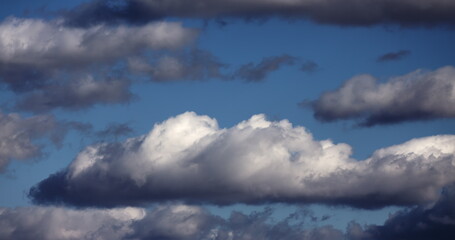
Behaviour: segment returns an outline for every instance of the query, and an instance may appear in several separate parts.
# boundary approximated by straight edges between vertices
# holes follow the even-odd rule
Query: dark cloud
[[[355,223],[351,223],[348,229],[348,234],[352,240],[380,240],[384,239],[391,240],[400,240],[404,239],[421,240],[437,239],[440,240],[449,240],[455,238],[455,187],[449,187],[444,189],[441,199],[433,206],[426,207],[422,206],[397,212],[390,216],[388,220],[382,225],[368,225],[363,227]]]
[[[197,49],[193,49],[174,55],[169,54],[158,57],[154,56],[151,61],[144,57],[137,57],[128,59],[128,65],[131,72],[144,75],[149,76],[151,81],[163,82],[181,80],[199,80],[216,79],[227,80],[240,79],[253,82],[263,81],[270,73],[286,65],[290,66],[296,64],[298,58],[284,54],[279,56],[271,56],[263,58],[260,62],[256,63],[251,62],[240,66],[231,72],[223,71],[223,69],[227,69],[229,65],[220,61],[217,57],[206,51]]]
[[[296,203],[319,203],[333,205],[346,205],[361,208],[378,208],[391,205],[407,206],[435,202],[439,197],[439,192],[442,187],[455,181],[455,135],[435,136],[411,140],[402,144],[377,150],[367,159],[359,161],[351,157],[352,148],[346,144],[335,144],[329,140],[317,141],[302,126],[293,127],[288,121],[270,122],[262,115],[257,115],[228,129],[219,129],[215,119],[189,112],[155,125],[151,132],[141,137],[130,138],[123,143],[103,143],[90,146],[80,153],[67,168],[47,178],[32,188],[28,194],[35,204],[66,204],[78,206],[101,206],[105,207],[139,205],[157,202],[178,200],[190,203],[210,203],[223,205],[236,203],[259,204],[273,202]]]
[[[270,73],[277,70],[284,65],[294,65],[297,59],[294,57],[287,55],[277,56],[267,57],[263,59],[258,64],[250,63],[246,64],[239,67],[237,71],[233,75],[233,77],[243,79],[247,81],[256,82],[264,80],[267,76]]]
[[[324,93],[317,100],[304,103],[313,109],[315,117],[322,121],[333,121],[347,119],[360,119],[360,125],[365,126],[370,126],[386,124],[392,124],[409,121],[428,120],[442,118],[454,118],[455,116],[455,73],[455,68],[451,66],[446,66],[433,71],[426,71],[418,70],[403,76],[392,78],[388,81],[383,83],[378,83],[374,77],[369,75],[359,75],[347,81],[337,90]]]
[[[378,24],[397,24],[403,26],[410,26],[423,25],[428,26],[439,25],[455,25],[455,2],[443,0],[399,0],[395,1],[387,0],[347,0],[343,1],[333,0],[316,1],[310,0],[293,0],[289,1],[275,0],[268,1],[246,0],[242,1],[236,0],[197,0],[193,1],[179,0],[166,1],[158,0],[95,0],[91,2],[84,3],[78,7],[67,11],[63,13],[68,24],[79,26],[89,26],[98,22],[116,23],[123,22],[142,23],[168,17],[213,19],[226,18],[261,19],[272,17],[279,17],[287,19],[309,19],[317,23],[332,24],[346,26],[368,26]]]
[[[124,103],[130,101],[133,95],[129,90],[130,82],[127,80],[112,80],[96,81],[90,76],[76,81],[72,81],[66,84],[50,85],[22,95],[16,105],[16,108],[23,110],[37,113],[38,112],[45,112],[58,108],[70,110],[77,110],[95,105],[96,104],[105,104]]]
[[[309,73],[315,72],[319,68],[318,64],[312,61],[307,61],[303,63],[300,68],[301,71]]]
[[[330,226],[325,226],[309,228],[304,228],[306,219],[297,213],[279,221],[273,220],[273,210],[266,209],[248,214],[235,211],[226,219],[213,215],[204,208],[184,205],[162,205],[149,210],[137,208],[96,209],[76,210],[54,207],[25,207],[12,209],[0,208],[0,238],[7,240],[29,240],[33,239],[52,240],[56,239],[63,240],[69,240],[84,239],[89,240],[130,239],[144,240],[149,239],[184,240],[204,239],[221,240],[228,240],[232,239],[245,240],[253,239],[260,240],[292,240],[296,239],[309,240],[342,240],[344,236],[342,232]]]
[[[158,57],[154,57],[150,62],[147,58],[141,57],[130,58],[128,61],[129,68],[133,73],[149,75],[151,81],[161,82],[181,80],[205,80],[214,78],[221,79],[226,79],[229,77],[221,71],[223,68],[228,67],[209,52],[197,49],[190,49],[192,50],[182,52],[178,54],[169,54]]]
[[[43,139],[49,139],[56,145],[60,144],[66,132],[64,126],[57,122],[54,117],[47,115],[42,115],[25,118],[15,113],[5,114],[0,112],[0,173],[4,171],[8,165],[13,160],[28,160],[37,158],[43,155],[43,145],[36,142],[36,140]]]
[[[411,51],[407,50],[399,50],[401,51],[394,52],[390,52],[378,57],[377,60],[377,62],[384,62],[400,60],[404,58],[405,57],[409,56],[411,53]]]
[[[115,139],[122,136],[127,136],[133,133],[133,129],[126,123],[111,123],[104,129],[96,132],[96,135],[100,138],[104,139],[109,138],[113,138]]]

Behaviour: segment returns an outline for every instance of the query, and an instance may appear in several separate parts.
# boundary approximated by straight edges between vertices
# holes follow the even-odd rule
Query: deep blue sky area
[[[273,221],[288,219],[290,225],[299,210],[303,217],[303,224],[291,228],[303,236],[297,239],[365,239],[374,240],[413,239],[422,231],[424,237],[439,223],[416,213],[441,208],[439,219],[454,219],[453,210],[445,210],[445,201],[455,201],[440,192],[453,188],[455,169],[455,66],[455,6],[451,2],[441,14],[453,15],[433,22],[443,1],[435,0],[431,11],[422,10],[420,18],[414,18],[412,3],[392,12],[393,4],[385,6],[384,18],[373,16],[372,24],[362,23],[362,16],[342,8],[321,16],[310,7],[295,17],[292,12],[266,1],[249,1],[252,5],[242,10],[242,4],[226,4],[227,16],[215,5],[236,2],[231,0],[201,1],[201,9],[169,5],[167,9],[153,5],[154,0],[118,1],[134,4],[149,3],[157,9],[135,12],[130,9],[123,10],[130,15],[110,15],[98,21],[102,13],[87,11],[95,3],[105,3],[110,1],[17,1],[3,0],[0,9],[0,52],[0,96],[0,180],[0,228],[7,228],[1,222],[3,218],[23,220],[18,212],[27,207],[49,210],[52,206],[79,211],[83,214],[114,207],[144,207],[151,225],[159,227],[147,230],[141,221],[131,228],[137,239],[158,239],[160,235],[154,232],[165,223],[155,219],[167,219],[166,211],[177,201],[201,208],[210,216],[220,216],[237,239],[246,239],[246,230],[237,230],[233,213],[240,212],[249,217],[244,226],[260,218],[255,213],[275,209],[271,217],[263,222],[261,230],[249,228],[260,239],[296,239],[289,236],[274,237]],[[123,155],[105,148],[105,162],[95,166],[96,156],[85,156],[92,171],[73,181],[72,168],[81,151],[96,143],[135,142],[141,136],[163,141],[162,146],[146,153],[170,161],[149,168],[137,159],[148,158],[122,145],[116,146]],[[324,149],[317,150],[290,143],[301,136],[284,127],[266,128],[249,139],[235,131],[236,125],[256,114],[264,114],[269,122],[287,120],[295,127],[301,126],[317,141],[329,140],[350,145],[353,153],[345,157]],[[205,140],[194,141],[197,146],[177,152],[162,152],[185,143],[186,136],[157,136],[148,132],[162,125],[171,132],[192,124],[190,114],[183,115],[181,125],[164,125],[165,121],[187,111],[217,119],[220,130],[213,144],[203,145]],[[292,182],[293,171],[286,174],[267,172],[280,167],[268,167],[261,162],[273,161],[283,145],[291,155],[317,160],[293,167],[306,176],[306,171],[315,171],[301,192],[296,191]],[[157,23],[179,23],[179,28],[194,31],[191,40],[176,43],[177,47],[165,47],[172,39],[159,44],[145,41],[156,35],[177,33],[166,29],[153,35],[141,35],[138,30]],[[180,170],[188,154],[195,161],[210,161],[209,172],[197,171],[207,184],[218,181],[219,189],[198,185],[199,177]],[[413,211],[428,228],[397,232],[391,231],[395,220],[414,225],[406,211]],[[137,171],[148,176],[143,184],[132,176],[145,197],[131,200],[135,187],[125,180],[124,173],[135,175]],[[204,238],[206,229],[197,229],[176,234],[165,239],[235,239],[218,237]],[[66,226],[51,223],[45,239],[74,239],[57,234]],[[64,181],[50,190],[37,183],[59,181],[50,175],[64,170]],[[20,31],[20,21],[42,21],[49,29],[31,28]],[[415,145],[409,145],[372,156],[376,150],[428,137]],[[453,222],[440,228],[443,233],[431,239],[450,239],[454,233]],[[42,152],[25,156],[12,153],[30,145]],[[1,235],[8,239],[33,234],[34,229],[16,227],[15,234],[22,230],[25,235]],[[133,22],[139,14],[162,14],[161,18]],[[38,116],[53,119],[56,125],[46,127],[33,119]],[[137,61],[148,61],[147,70],[135,71],[130,63]],[[108,87],[117,83],[130,95],[123,98]],[[256,147],[268,144],[270,153],[257,157]],[[71,13],[85,11],[93,18],[75,19]],[[354,23],[347,24],[335,17],[353,14]],[[226,162],[254,161],[238,169]],[[116,35],[116,28],[131,29],[132,35]],[[105,84],[93,94],[82,92],[97,84]],[[84,231],[84,227],[68,222],[67,229]],[[85,53],[81,49],[96,41],[101,43]],[[69,50],[78,35],[83,37],[77,48]],[[330,164],[318,166],[339,159],[344,162],[332,169]],[[81,23],[87,20],[90,26],[71,26],[70,20]],[[78,79],[93,79],[86,89]],[[195,125],[188,128],[200,135],[205,132]],[[52,134],[60,135],[62,140],[52,143]],[[32,187],[40,190],[40,195],[28,194]],[[374,88],[366,83],[371,77],[376,79]],[[343,88],[353,82],[354,88],[342,93]],[[254,166],[256,174],[242,178]],[[444,142],[435,140],[437,135],[447,135]],[[335,96],[329,104],[325,101],[330,92]],[[82,192],[96,197],[73,197]],[[14,89],[31,82],[32,88]],[[83,188],[89,182],[100,187],[96,188]],[[374,162],[369,165],[361,165],[366,158]],[[256,193],[263,187],[272,193]],[[221,153],[237,149],[228,157]],[[20,40],[28,43],[13,48]],[[364,126],[360,123],[370,120],[372,124]],[[161,77],[159,66],[167,76]],[[185,38],[186,32],[174,38]],[[360,226],[356,233],[353,222]],[[69,34],[59,40],[62,32]],[[356,1],[346,1],[347,7]],[[182,226],[194,226],[185,221]],[[332,170],[334,175],[323,175]],[[12,120],[6,115],[19,117]]]

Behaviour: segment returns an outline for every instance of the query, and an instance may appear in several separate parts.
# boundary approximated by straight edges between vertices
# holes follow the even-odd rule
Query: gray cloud
[[[217,79],[226,80],[241,79],[246,81],[257,82],[265,80],[268,75],[273,72],[286,65],[289,66],[294,65],[298,62],[298,58],[284,54],[279,56],[271,56],[263,58],[260,62],[256,63],[250,62],[239,66],[230,72],[222,71],[224,67],[226,69],[230,66],[222,62],[209,52],[197,49],[193,49],[179,54],[169,55],[169,54],[158,57],[154,56],[151,61],[144,57],[136,57],[128,59],[128,65],[131,72],[144,75],[149,76],[151,81],[163,82],[181,80],[198,80]],[[305,69],[309,71],[315,69]]]
[[[314,112],[315,117],[322,121],[333,121],[347,119],[360,119],[360,125],[367,126],[398,123],[408,121],[428,120],[442,118],[455,118],[455,93],[455,68],[451,66],[446,66],[433,71],[426,71],[418,70],[409,74],[393,78],[386,82],[380,84],[372,75],[359,75],[345,82],[341,87],[336,90],[324,93],[317,100],[305,103],[310,105]]]
[[[368,225],[363,227],[356,223],[352,222],[348,228],[348,234],[352,240],[383,240],[381,239],[394,240],[406,239],[421,240],[435,239],[442,240],[449,240],[455,238],[455,209],[454,205],[455,195],[454,186],[444,189],[441,199],[433,206],[422,207],[422,206],[397,212],[390,216],[388,220],[382,225]]]
[[[204,80],[212,78],[227,79],[227,75],[222,73],[221,69],[227,66],[209,52],[196,49],[192,49],[192,50],[172,55],[169,54],[164,56],[156,57],[150,61],[143,57],[136,57],[128,59],[128,66],[133,73],[149,75],[151,81],[162,82],[180,80]]]
[[[407,50],[399,50],[401,51],[394,52],[390,52],[380,56],[377,58],[377,62],[383,62],[400,60],[404,58],[405,57],[409,56],[411,53],[411,51]]]
[[[130,81],[126,80],[106,80],[98,81],[94,80],[92,76],[88,76],[81,79],[70,81],[69,83],[61,84],[49,85],[38,90],[32,91],[29,92],[20,96],[19,100],[16,104],[16,108],[37,113],[44,112],[59,108],[71,110],[77,110],[95,105],[96,104],[107,104],[122,103],[130,101],[133,95],[129,90]]]
[[[296,58],[288,55],[283,55],[279,56],[274,56],[265,58],[260,62],[256,64],[252,63],[248,63],[239,67],[239,68],[233,75],[234,78],[238,78],[243,79],[247,81],[256,82],[264,80],[267,76],[267,74],[277,70],[284,65],[294,65],[296,61]]]
[[[308,60],[309,61],[305,61],[301,66],[300,69],[301,71],[310,73],[315,72],[319,68],[318,64],[312,61]]]
[[[354,26],[368,26],[378,24],[397,24],[403,26],[410,26],[423,25],[430,26],[439,24],[446,25],[455,25],[455,3],[444,0],[399,0],[395,1],[387,0],[365,0],[361,1],[353,0],[340,1],[336,0],[292,0],[288,1],[276,0],[265,1],[255,0],[198,0],[194,1],[176,0],[167,1],[155,0],[123,0],[119,1],[105,0],[95,0],[89,3],[85,3],[74,9],[67,10],[64,14],[67,24],[79,26],[88,26],[92,24],[102,22],[119,24],[123,22],[142,23],[168,17],[215,19],[222,18],[261,19],[272,17],[279,17],[287,19],[309,19],[318,23]]]
[[[12,209],[0,208],[0,239],[26,240],[33,239],[52,240],[56,239],[65,240],[85,239],[89,240],[128,239],[142,240],[149,239],[190,240],[196,239],[207,240],[226,240],[233,239],[246,240],[250,239],[265,240],[275,240],[279,239],[288,240],[294,239],[311,240],[334,240],[343,239],[343,233],[330,226],[315,227],[306,230],[302,228],[304,219],[295,214],[280,221],[273,221],[271,209],[267,209],[263,211],[246,214],[239,212],[232,212],[228,219],[223,219],[212,214],[203,208],[184,205],[160,205],[151,210],[136,208],[96,209],[76,210],[54,207],[25,207]]]
[[[119,103],[129,101],[131,97],[129,90],[130,82],[123,75],[122,67],[126,58],[138,56],[148,51],[167,51],[176,50],[186,46],[192,42],[198,34],[198,30],[183,28],[181,23],[163,22],[152,23],[139,26],[129,26],[125,25],[111,26],[100,24],[86,28],[70,27],[63,24],[62,20],[47,20],[10,18],[0,23],[0,48],[4,50],[0,52],[0,82],[19,95],[18,107],[22,110],[26,110],[34,112],[48,111],[57,108],[62,108],[72,110],[88,107],[98,103],[105,104]]]
[[[31,189],[29,195],[36,204],[67,204],[79,206],[102,206],[141,205],[153,202],[180,200],[191,203],[231,204],[238,203],[258,204],[272,202],[301,203],[320,203],[334,205],[346,205],[361,208],[378,208],[390,205],[410,205],[430,203],[438,200],[440,188],[455,181],[455,135],[443,135],[416,139],[394,146],[377,150],[367,159],[359,161],[350,157],[352,150],[348,144],[335,144],[329,140],[316,141],[302,126],[293,127],[288,121],[270,122],[262,115],[257,115],[228,129],[219,129],[215,119],[189,112],[155,125],[151,132],[143,136],[129,139],[123,143],[104,143],[90,146],[80,153],[66,169],[50,176]]]
[[[103,130],[98,131],[97,134],[98,136],[103,138],[106,137],[114,137],[125,136],[130,134],[134,131],[133,130],[127,123],[114,123],[110,124]]]
[[[49,139],[56,145],[60,144],[67,130],[61,125],[50,115],[41,115],[24,118],[19,115],[14,113],[6,114],[0,112],[0,173],[4,171],[8,165],[13,160],[27,160],[37,158],[43,155],[42,149],[44,147],[35,141],[37,140],[42,139]]]

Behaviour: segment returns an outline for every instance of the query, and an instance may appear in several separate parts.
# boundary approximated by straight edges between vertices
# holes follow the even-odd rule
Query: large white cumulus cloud
[[[360,75],[348,80],[339,89],[325,93],[316,100],[310,103],[313,109],[317,118],[324,121],[333,121],[343,119],[361,119],[361,124],[368,126],[380,124],[389,124],[409,121],[424,120],[442,118],[455,118],[455,67],[451,66],[447,66],[431,71],[417,70],[405,75],[393,78],[386,82],[377,82],[377,79],[370,75]]]
[[[264,115],[256,115],[228,129],[220,129],[215,119],[205,116],[199,116],[192,112],[187,112],[155,125],[150,133],[118,144],[99,144],[88,147],[78,155],[68,168],[45,179],[31,190],[30,195],[36,203],[63,203],[86,206],[90,205],[109,206],[137,204],[167,200],[180,200],[188,202],[205,202],[217,204],[280,202],[314,202],[332,204],[342,204],[365,208],[372,208],[390,205],[409,205],[432,202],[438,199],[440,189],[455,180],[455,135],[444,135],[415,139],[405,143],[375,151],[370,158],[361,161],[351,158],[351,147],[346,144],[336,144],[329,140],[316,141],[304,127],[294,126],[286,120],[275,122],[267,121]]]

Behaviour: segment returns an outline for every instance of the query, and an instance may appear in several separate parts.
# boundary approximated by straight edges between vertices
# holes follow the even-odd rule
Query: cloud
[[[455,68],[452,66],[447,66],[431,71],[418,70],[405,75],[389,79],[387,82],[379,83],[372,75],[361,75],[353,77],[344,83],[341,87],[336,90],[324,93],[316,100],[304,104],[310,105],[314,112],[315,117],[322,121],[331,121],[351,119],[360,119],[360,125],[369,126],[388,124],[392,124],[410,121],[428,120],[442,118],[455,118],[455,112]]]
[[[312,73],[319,69],[319,68],[318,64],[312,61],[308,60],[309,61],[306,61],[301,65],[300,70],[304,72],[311,73]]]
[[[411,51],[407,50],[399,50],[401,51],[394,52],[390,52],[380,56],[377,58],[377,62],[382,62],[395,61],[403,59],[405,57],[409,56],[411,53]]]
[[[43,153],[43,146],[35,141],[41,139],[50,139],[54,144],[59,145],[67,130],[50,115],[41,115],[24,118],[15,113],[5,114],[0,112],[0,173],[4,171],[8,165],[13,160],[27,160],[40,157]]]
[[[138,208],[93,209],[77,210],[55,207],[25,207],[12,209],[0,208],[0,239],[26,240],[33,239],[51,240],[55,239],[68,240],[82,239],[93,240],[122,239],[157,239],[180,240],[205,239],[227,240],[232,239],[246,240],[254,238],[260,240],[275,240],[279,239],[288,240],[294,239],[313,240],[332,240],[343,239],[343,233],[330,226],[317,227],[304,230],[301,227],[304,223],[302,218],[295,215],[280,221],[273,221],[271,209],[267,209],[263,211],[246,214],[239,212],[232,212],[228,219],[223,219],[208,212],[205,208],[183,205],[162,205],[149,210]]]
[[[67,24],[79,26],[87,26],[101,22],[115,24],[127,22],[139,24],[167,17],[214,19],[225,18],[259,19],[273,17],[279,17],[287,19],[309,19],[318,23],[331,24],[345,26],[368,26],[378,24],[395,24],[403,26],[412,26],[423,25],[430,26],[439,24],[444,25],[455,25],[455,3],[444,0],[400,0],[396,1],[384,0],[368,0],[364,1],[350,0],[341,1],[335,0],[271,0],[267,1],[253,0],[240,1],[236,0],[198,0],[189,2],[184,0],[165,1],[153,0],[123,0],[119,1],[105,0],[94,0],[64,12]]]
[[[267,57],[263,59],[259,63],[255,64],[250,62],[239,67],[233,75],[234,78],[238,78],[246,80],[246,81],[255,82],[263,81],[267,76],[270,73],[277,70],[284,65],[290,66],[295,64],[296,58],[285,54],[284,55],[278,56]]]
[[[46,86],[38,90],[32,91],[21,96],[16,104],[16,108],[36,113],[45,112],[58,108],[72,110],[77,110],[95,105],[96,104],[107,104],[122,103],[130,101],[133,95],[129,90],[130,82],[127,80],[105,80],[97,81],[90,75],[84,78],[71,81],[71,82],[62,84],[58,83]]]
[[[290,66],[295,64],[298,60],[298,58],[284,54],[279,56],[271,56],[263,58],[260,62],[256,63],[251,62],[241,65],[230,72],[223,72],[222,69],[230,66],[220,61],[217,57],[206,51],[197,49],[192,49],[189,51],[185,51],[178,54],[170,55],[169,54],[159,57],[155,56],[150,60],[144,57],[133,57],[128,60],[128,65],[131,72],[144,75],[149,76],[151,81],[162,82],[181,80],[199,80],[216,79],[227,80],[240,79],[253,82],[264,81],[268,74],[286,65]]]
[[[47,20],[10,18],[0,23],[0,48],[4,50],[0,52],[0,82],[7,86],[14,92],[20,95],[18,105],[19,109],[35,112],[47,111],[57,108],[75,110],[91,106],[98,103],[105,104],[120,103],[129,101],[131,96],[129,90],[130,82],[125,76],[124,65],[127,58],[135,57],[150,51],[173,51],[190,45],[198,34],[197,30],[182,27],[181,23],[167,22],[161,22],[151,23],[140,26],[129,26],[125,25],[111,26],[100,24],[91,26],[87,28],[69,27],[63,24],[62,20]]]
[[[350,157],[352,150],[348,144],[335,144],[329,140],[318,141],[303,127],[293,126],[286,120],[275,122],[267,121],[264,115],[256,115],[228,129],[220,129],[215,119],[187,112],[155,125],[149,134],[129,139],[122,143],[105,143],[89,146],[79,154],[67,168],[48,177],[30,190],[29,196],[35,204],[66,204],[78,206],[118,206],[141,205],[154,202],[171,201],[181,201],[189,203],[209,203],[222,205],[239,203],[258,204],[273,202],[298,203],[319,203],[333,205],[346,205],[361,208],[378,208],[391,205],[410,205],[430,203],[438,200],[440,188],[455,181],[455,135],[434,136],[412,140],[402,144],[377,150],[367,159],[359,161]]]
[[[101,138],[116,138],[122,136],[127,136],[133,133],[133,129],[126,123],[111,123],[104,129],[96,132],[96,135]]]
[[[0,238],[7,240],[28,240],[34,239],[51,240],[58,239],[62,240],[91,239],[122,239],[133,231],[131,226],[133,222],[144,218],[145,212],[143,209],[133,208],[129,208],[105,210],[98,210],[94,209],[86,210],[74,210],[62,208],[50,207],[46,208],[38,207],[23,207],[11,209],[6,208],[0,209]]]
[[[390,216],[388,220],[382,225],[368,225],[363,227],[356,223],[352,222],[348,228],[348,234],[352,240],[377,240],[384,239],[393,240],[406,239],[421,240],[434,239],[447,240],[455,238],[455,208],[454,204],[455,196],[454,187],[452,186],[447,188],[443,191],[441,199],[433,206],[428,207],[417,207],[410,209],[399,211]]]
[[[60,20],[49,21],[34,19],[9,18],[0,24],[0,47],[5,50],[0,53],[0,63],[5,64],[34,67],[43,69],[68,68],[78,68],[101,62],[108,63],[123,57],[133,56],[147,49],[157,50],[168,49],[177,49],[191,42],[197,35],[197,30],[183,28],[180,23],[162,22],[152,23],[141,26],[128,26],[124,25],[116,26],[97,25],[86,28],[76,28],[64,26]]]
[[[151,81],[162,82],[180,80],[204,80],[212,78],[227,79],[227,75],[222,73],[221,69],[227,66],[209,52],[197,49],[191,49],[191,50],[172,55],[168,54],[164,56],[154,57],[151,61],[143,57],[134,57],[129,59],[128,62],[129,69],[134,73],[141,74],[149,76]]]

